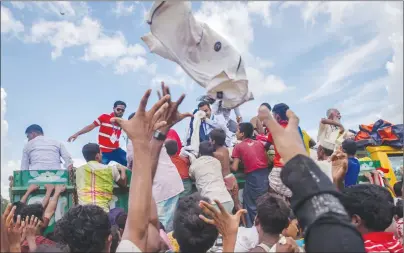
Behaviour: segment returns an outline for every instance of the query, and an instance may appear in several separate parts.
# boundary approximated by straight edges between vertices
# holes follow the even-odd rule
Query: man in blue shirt
[[[360,165],[359,161],[355,156],[357,149],[356,143],[354,140],[348,139],[342,143],[342,147],[343,151],[347,154],[348,158],[348,166],[346,174],[344,180],[345,187],[348,187],[352,185],[356,185],[357,183],[358,177],[360,170]]]

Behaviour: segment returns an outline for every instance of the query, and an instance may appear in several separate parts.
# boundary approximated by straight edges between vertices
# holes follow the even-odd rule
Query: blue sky
[[[174,95],[188,94],[180,110],[193,111],[197,98],[205,91],[187,77],[175,64],[150,53],[140,37],[150,31],[143,19],[152,2],[2,2],[1,4],[1,119],[2,157],[1,161],[2,191],[6,189],[7,177],[13,170],[18,168],[23,146],[27,140],[24,134],[26,126],[35,123],[41,125],[47,136],[63,141],[78,164],[82,162],[81,147],[86,143],[96,141],[97,131],[80,137],[74,144],[66,143],[68,137],[103,113],[110,113],[115,100],[127,101],[128,107],[126,116],[135,110],[142,94],[149,87],[156,88],[161,79],[170,85]],[[343,116],[343,122],[348,128],[357,129],[358,124],[367,124],[381,118],[397,123],[403,123],[403,2],[354,2],[192,2],[193,10],[197,19],[205,22],[231,42],[244,57],[250,87],[256,99],[241,106],[242,117],[247,120],[255,115],[258,105],[264,101],[273,105],[279,102],[287,103],[300,117],[302,126],[315,138],[318,124],[328,108],[334,107],[339,108]],[[185,123],[176,127],[182,138],[185,127]],[[155,95],[151,102],[156,101]]]

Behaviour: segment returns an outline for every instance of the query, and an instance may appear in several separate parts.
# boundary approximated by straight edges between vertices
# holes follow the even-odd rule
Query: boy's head
[[[283,103],[279,103],[274,106],[272,110],[273,115],[277,122],[286,121],[288,120],[286,113],[289,108],[289,106]]]
[[[284,229],[288,228],[289,224],[289,218],[291,210],[287,204],[284,200],[276,196],[269,193],[267,193],[258,198],[257,203],[257,215],[255,220],[255,224],[259,232],[262,233],[274,235],[278,235],[282,233]]]
[[[355,141],[351,139],[346,139],[348,140],[343,141],[342,146],[343,151],[349,156],[353,156],[355,155],[357,150],[357,146]]]
[[[292,210],[290,210],[289,220],[289,224],[287,228],[283,230],[282,234],[286,237],[290,237],[296,240],[297,239],[300,237],[301,233],[301,229],[299,225],[298,221],[294,214]]]
[[[380,186],[371,184],[360,184],[343,189],[343,194],[341,199],[344,206],[351,218],[352,222],[362,234],[370,232],[382,232],[390,226],[395,211],[393,198],[388,190]]]
[[[396,197],[402,198],[402,197],[403,181],[398,181],[400,182],[396,182],[393,187],[395,195],[396,195]]]
[[[178,151],[178,146],[176,141],[175,140],[171,140],[169,139],[165,141],[165,147],[169,156],[171,156],[175,155]]]
[[[216,146],[224,146],[225,144],[226,134],[224,130],[220,129],[214,129],[209,133],[210,141]]]
[[[79,205],[69,209],[69,210],[56,224],[55,229],[55,233],[61,242],[69,246],[71,252],[108,252],[111,246],[112,239],[111,232],[111,227],[108,215],[103,209],[95,205]]]
[[[252,124],[248,122],[243,122],[245,123],[241,123],[238,125],[238,129],[236,133],[236,136],[238,140],[244,140],[242,139],[252,138],[254,130],[254,128]]]
[[[102,162],[102,154],[99,145],[95,143],[89,143],[85,145],[84,145],[82,149],[82,153],[84,157],[87,162],[94,161]]]
[[[29,217],[34,216],[38,218],[39,220],[43,221],[44,208],[43,207],[41,203],[33,203],[35,204],[24,205],[21,209],[20,213],[21,217],[21,219],[25,219]]]
[[[199,206],[199,202],[202,200],[210,202],[207,198],[203,198],[198,192],[180,199],[174,215],[174,219],[173,223],[174,227],[173,235],[179,245],[181,252],[207,252],[214,244],[218,236],[218,230],[214,225],[208,224],[199,218],[199,214],[203,214],[202,210]]]
[[[214,153],[215,149],[212,143],[208,141],[204,141],[200,143],[199,148],[199,155],[202,156],[213,156],[213,151]]]

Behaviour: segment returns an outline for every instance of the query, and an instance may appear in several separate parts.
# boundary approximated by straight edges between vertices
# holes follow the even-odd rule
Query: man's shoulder
[[[107,113],[105,113],[101,114],[98,118],[99,119],[102,121],[106,120],[110,121],[108,120],[113,117],[111,114]]]

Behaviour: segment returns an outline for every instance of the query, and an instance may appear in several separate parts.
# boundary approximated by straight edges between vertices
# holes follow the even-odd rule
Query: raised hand
[[[234,216],[226,211],[221,203],[217,200],[215,200],[216,205],[218,206],[219,210],[212,205],[202,200],[199,205],[204,213],[208,216],[212,217],[212,219],[208,219],[203,215],[198,216],[205,222],[216,226],[219,232],[224,238],[229,236],[236,235],[239,227],[240,221],[242,215],[248,212],[244,209],[239,210]]]
[[[25,222],[21,220],[21,216],[19,214],[15,223],[14,222],[10,222],[8,227],[7,228],[8,239],[10,246],[10,251],[13,252],[20,252],[21,248],[20,247],[23,230],[25,226]],[[15,214],[12,212],[10,212],[9,216]],[[10,221],[13,221],[12,217]]]
[[[309,156],[305,150],[301,136],[298,130],[299,119],[290,109],[286,112],[289,122],[286,128],[283,128],[273,117],[267,108],[268,112],[268,119],[264,120],[264,124],[268,127],[271,133],[277,150],[282,158],[284,163],[286,163],[290,160],[297,155]]]
[[[41,222],[38,218],[33,215],[31,217],[27,217],[25,223],[26,221],[26,224],[23,230],[23,232],[28,243],[29,248],[30,252],[34,252],[36,249],[36,235],[39,230],[41,226]]]
[[[168,102],[171,96],[166,95],[159,100],[148,112],[146,110],[147,103],[152,90],[148,89],[142,98],[137,111],[134,117],[129,120],[125,120],[121,118],[116,117],[111,119],[111,122],[119,125],[126,133],[129,139],[134,143],[138,141],[142,142],[151,140],[153,132],[158,129],[167,125],[167,122],[164,120],[160,120],[168,107]]]
[[[162,120],[166,121],[167,123],[166,127],[164,127],[168,132],[168,129],[185,118],[187,117],[191,117],[194,115],[191,113],[180,113],[178,110],[179,105],[181,104],[185,97],[185,94],[182,94],[179,99],[175,102],[172,102],[170,97],[167,102],[168,103],[168,107],[164,114],[162,116]],[[157,93],[160,100],[163,96],[171,95],[170,92],[169,87],[164,84],[164,82],[161,82],[161,83],[162,94],[158,90]]]

